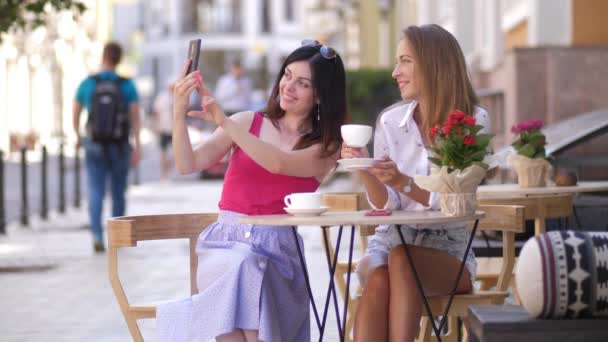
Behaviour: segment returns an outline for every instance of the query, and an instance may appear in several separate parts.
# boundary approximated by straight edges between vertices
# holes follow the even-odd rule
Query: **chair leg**
[[[128,327],[129,330],[132,336],[134,342],[142,342],[144,341],[137,323],[136,319],[131,317],[127,317],[126,319]]]
[[[358,298],[351,298],[349,301],[348,315],[345,330],[345,341],[347,342],[351,342],[353,341],[353,337],[352,337],[355,319],[356,311],[357,313],[358,302]]]
[[[431,323],[429,319],[429,317],[423,316],[421,319],[421,325],[420,330],[418,336],[416,340],[418,342],[430,342],[431,340],[432,328]]]
[[[448,316],[447,321],[447,332],[446,334],[442,336],[442,341],[445,342],[458,342],[458,317],[456,316]]]
[[[464,324],[462,324],[462,342],[469,342],[468,330],[466,329],[466,325]]]
[[[515,282],[515,276],[514,274],[512,278],[510,281],[510,287],[511,287],[515,305],[521,305],[520,297],[519,297]]]

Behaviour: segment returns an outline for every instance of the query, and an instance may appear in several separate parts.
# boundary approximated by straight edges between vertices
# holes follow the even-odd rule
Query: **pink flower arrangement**
[[[511,145],[514,147],[518,154],[531,158],[545,158],[545,150],[546,140],[545,135],[540,131],[544,123],[540,120],[531,120],[529,121],[523,122],[513,126],[510,131],[516,134],[514,141]]]
[[[543,121],[541,120],[531,120],[529,121],[523,122],[513,126],[512,125],[511,132],[514,133],[529,132],[533,130],[540,130],[543,126]]]

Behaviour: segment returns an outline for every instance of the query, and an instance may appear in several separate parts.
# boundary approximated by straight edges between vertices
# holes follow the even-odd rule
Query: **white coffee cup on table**
[[[341,134],[345,144],[351,147],[365,147],[371,139],[373,131],[373,127],[366,125],[348,124],[341,126]]]
[[[287,207],[291,209],[317,209],[321,208],[322,202],[322,193],[293,193],[284,197],[284,202]]]

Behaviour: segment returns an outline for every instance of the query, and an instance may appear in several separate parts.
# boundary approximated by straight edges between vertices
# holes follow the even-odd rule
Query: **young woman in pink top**
[[[207,91],[198,72],[185,75],[189,63],[184,66],[181,78],[175,83],[174,100],[173,148],[177,169],[184,174],[198,172],[211,166],[232,149],[232,153],[222,192],[219,219],[200,235],[196,250],[199,257],[197,280],[198,294],[184,300],[159,306],[157,313],[158,330],[160,341],[205,341],[215,338],[219,341],[310,341],[309,301],[304,278],[300,269],[296,243],[290,230],[283,227],[239,224],[238,217],[244,215],[283,214],[283,197],[294,192],[314,192],[322,180],[334,167],[339,155],[341,142],[340,129],[346,117],[345,74],[341,58],[334,50],[315,41],[305,41],[302,46],[289,55],[281,68],[266,108],[260,112],[241,112],[228,117]],[[186,115],[203,118],[220,126],[209,139],[197,148],[192,148],[186,127]],[[189,96],[197,89],[201,94],[206,112],[187,112]]]

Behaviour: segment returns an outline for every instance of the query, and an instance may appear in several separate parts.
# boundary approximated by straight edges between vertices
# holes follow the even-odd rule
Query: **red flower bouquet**
[[[431,148],[435,155],[429,158],[432,163],[440,167],[447,166],[449,174],[455,170],[462,170],[472,165],[478,165],[487,169],[489,166],[482,162],[486,154],[488,146],[493,136],[489,134],[478,134],[484,127],[480,125],[476,125],[476,119],[458,110],[454,110],[449,114],[448,118],[442,126],[437,125],[429,129],[430,138],[436,142],[436,146]]]
[[[476,124],[476,118],[454,109],[449,115],[447,120],[442,126],[437,125],[431,128],[429,132],[430,137],[436,144],[430,149],[434,155],[428,158],[433,164],[430,176],[415,176],[416,183],[421,187],[429,191],[440,193],[440,206],[443,213],[453,216],[469,215],[473,213],[477,207],[476,194],[477,187],[485,176],[488,165],[483,162],[489,144],[492,138],[491,134],[479,134],[484,127]]]

